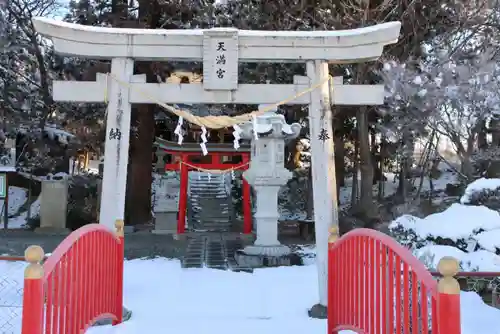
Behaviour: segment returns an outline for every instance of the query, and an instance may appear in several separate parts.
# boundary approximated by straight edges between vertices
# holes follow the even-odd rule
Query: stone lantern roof
[[[284,116],[273,112],[267,112],[255,118],[257,122],[248,122],[241,125],[242,131],[241,137],[245,139],[250,139],[254,137],[254,128],[259,136],[278,138],[289,139],[296,138],[300,134],[301,126],[299,123],[287,124]]]

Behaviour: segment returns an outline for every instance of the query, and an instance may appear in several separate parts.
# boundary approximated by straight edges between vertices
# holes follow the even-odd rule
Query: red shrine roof
[[[155,145],[166,151],[171,152],[194,152],[202,154],[202,151],[199,143],[184,143],[181,145],[175,142],[165,140],[160,138],[155,138]],[[242,142],[239,149],[237,150],[234,148],[232,143],[206,143],[206,146],[209,153],[220,153],[233,154],[250,153],[250,145]]]

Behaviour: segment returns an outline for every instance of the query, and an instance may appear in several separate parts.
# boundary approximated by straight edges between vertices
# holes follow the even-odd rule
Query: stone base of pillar
[[[95,322],[92,326],[107,326],[112,324],[112,319],[110,319],[104,318],[106,319],[101,319]],[[132,316],[132,311],[131,311],[124,306],[122,310],[123,318],[123,322],[125,322],[129,320]]]
[[[302,260],[300,256],[291,252],[289,247],[283,245],[271,246],[260,246],[253,245],[245,247],[243,250],[238,250],[235,255],[235,259],[239,267],[246,268],[252,268],[273,267],[284,266],[303,265]]]
[[[261,245],[251,245],[245,247],[242,252],[248,255],[255,255],[275,257],[280,257],[289,255],[292,252],[288,246],[282,245],[265,246]]]
[[[315,304],[308,312],[309,317],[317,319],[326,319],[328,318],[327,307],[323,305],[319,304]]]

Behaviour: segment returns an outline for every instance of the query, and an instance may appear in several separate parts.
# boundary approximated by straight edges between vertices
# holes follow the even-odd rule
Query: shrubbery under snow
[[[452,256],[461,261],[462,271],[493,271],[500,272],[500,213],[493,209],[500,208],[498,197],[500,190],[500,179],[479,179],[468,186],[459,203],[454,203],[444,211],[421,218],[409,215],[403,215],[392,222],[389,227],[391,233],[396,240],[413,251],[415,255],[431,268],[436,268],[438,260],[444,256]]]

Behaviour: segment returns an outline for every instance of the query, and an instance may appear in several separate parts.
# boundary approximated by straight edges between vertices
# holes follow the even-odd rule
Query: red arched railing
[[[23,311],[22,334],[78,334],[83,333],[96,321],[104,318],[112,319],[114,325],[122,322],[123,270],[124,252],[123,229],[123,221],[116,221],[117,232],[115,234],[103,225],[95,224],[87,225],[71,233],[56,249],[42,266],[40,262],[43,256],[43,250],[37,246],[30,247],[26,252],[26,260],[30,263],[25,272]]]
[[[425,266],[407,250],[387,235],[371,229],[357,229],[348,233],[338,240],[331,242],[329,248],[329,266],[328,270],[329,280],[328,303],[328,334],[337,333],[343,330],[350,330],[362,334],[460,334],[460,310],[458,282],[451,277],[459,270],[457,261],[449,261],[440,266],[442,274],[447,276],[439,286]],[[451,283],[452,290],[446,288],[445,283]]]

